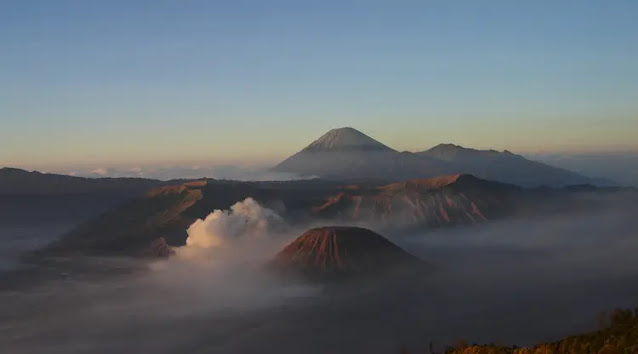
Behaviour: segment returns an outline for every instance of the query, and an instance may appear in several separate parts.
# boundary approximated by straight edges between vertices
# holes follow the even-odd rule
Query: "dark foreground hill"
[[[323,227],[309,230],[293,241],[277,254],[271,262],[271,266],[279,271],[314,279],[330,279],[382,274],[393,271],[423,271],[427,269],[426,264],[397,246],[377,233],[367,229],[355,227]]]
[[[638,353],[638,308],[634,310],[615,310],[609,315],[610,324],[601,330],[589,333],[571,336],[555,342],[540,344],[532,347],[524,348],[508,347],[492,345],[459,346],[458,348],[451,348],[444,352],[448,354],[564,354],[633,354]],[[405,354],[411,353],[404,350]]]

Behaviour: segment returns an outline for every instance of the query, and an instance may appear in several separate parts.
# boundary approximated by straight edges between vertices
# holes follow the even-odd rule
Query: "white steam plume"
[[[252,198],[248,198],[231,206],[230,210],[215,210],[207,216],[204,220],[200,219],[196,220],[187,230],[188,236],[186,242],[187,247],[208,248],[216,248],[234,242],[249,238],[254,239],[261,238],[274,228],[283,224],[282,218],[274,211],[263,207]]]

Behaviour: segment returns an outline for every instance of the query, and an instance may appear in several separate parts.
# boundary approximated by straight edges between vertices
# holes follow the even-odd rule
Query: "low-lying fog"
[[[15,269],[21,267],[20,258],[21,253],[33,250],[46,245],[65,233],[70,231],[75,225],[70,223],[55,224],[31,226],[0,226],[0,238],[1,242],[0,249],[0,272]]]
[[[472,342],[526,345],[597,328],[599,311],[638,305],[638,222],[636,212],[620,212],[538,221],[503,222],[473,227],[449,229],[394,237],[394,242],[438,268],[433,274],[420,280],[398,284],[380,279],[377,283],[337,290],[329,286],[306,285],[287,282],[263,271],[260,265],[297,234],[300,230],[277,231],[287,236],[273,237],[273,223],[279,222],[271,212],[239,207],[233,213],[249,213],[245,223],[232,223],[232,213],[214,213],[189,232],[190,243],[172,259],[150,263],[147,271],[103,279],[81,280],[72,278],[0,293],[0,353],[374,353],[395,354],[405,345],[413,352],[425,352],[430,341],[439,349],[460,339]],[[232,236],[206,241],[206,232]]]
[[[131,197],[119,194],[99,195],[78,195],[21,195],[17,196],[7,195],[0,196],[0,272],[22,267],[20,260],[21,253],[38,249],[52,242],[85,221],[95,217],[101,213],[112,208]]]

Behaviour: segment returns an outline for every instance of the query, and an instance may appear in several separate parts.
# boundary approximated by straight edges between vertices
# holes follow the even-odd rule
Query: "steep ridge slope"
[[[160,187],[150,191],[143,197],[135,199],[88,222],[84,223],[56,242],[37,252],[33,255],[81,254],[86,255],[116,254],[123,255],[139,255],[149,248],[161,237],[171,238],[174,233],[180,233],[195,220],[183,212],[202,198],[201,188],[205,185],[205,181],[201,181],[172,186]]]
[[[317,215],[330,219],[361,220],[373,220],[397,225],[410,226],[424,225],[435,226],[478,223],[505,216],[514,211],[523,196],[522,189],[515,186],[482,180],[470,175],[459,174],[429,179],[414,180],[396,183],[370,189],[353,187],[346,188],[315,209]]]
[[[394,150],[374,139],[351,127],[346,127],[331,130],[302,150],[302,152],[321,151],[345,151],[349,150],[368,151],[379,151],[394,152]]]

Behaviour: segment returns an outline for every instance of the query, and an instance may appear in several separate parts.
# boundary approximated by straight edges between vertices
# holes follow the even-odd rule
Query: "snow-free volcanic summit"
[[[278,270],[314,279],[329,279],[381,274],[396,271],[422,271],[428,268],[427,264],[410,254],[375,232],[364,228],[332,226],[312,229],[301,235],[276,255],[271,264]]]

